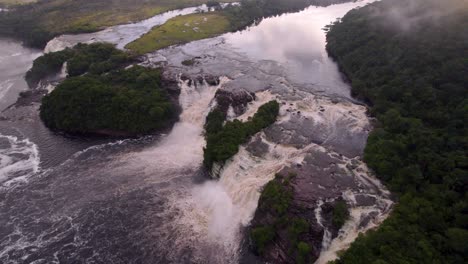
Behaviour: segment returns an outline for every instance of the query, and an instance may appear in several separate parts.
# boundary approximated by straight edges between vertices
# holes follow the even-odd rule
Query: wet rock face
[[[16,107],[27,106],[31,105],[34,103],[39,103],[41,100],[48,92],[46,89],[31,89],[21,93],[17,100],[17,101],[14,106]]]
[[[308,223],[307,229],[296,238],[292,237],[289,226],[275,226],[274,238],[261,255],[262,260],[272,263],[296,263],[299,253],[295,251],[298,247],[297,240],[309,245],[308,259],[313,262],[320,258],[321,254],[332,246],[332,241],[344,240],[346,236],[365,230],[388,212],[391,202],[386,194],[381,191],[382,186],[373,180],[372,175],[360,158],[370,125],[366,118],[364,108],[343,100],[334,101],[327,98],[304,96],[301,100],[297,99],[284,100],[281,96],[282,104],[280,118],[275,124],[264,130],[262,135],[258,135],[244,148],[254,157],[267,160],[272,158],[282,160],[281,151],[287,158],[285,165],[279,172],[280,176],[292,174],[296,175],[287,182],[292,194],[291,203],[284,217],[288,219],[302,219]],[[339,200],[343,202],[355,213],[351,218],[352,223],[342,229],[334,224],[334,209]],[[260,199],[258,208],[252,221],[251,229],[273,225],[274,219],[271,212],[262,205],[262,199]],[[294,151],[289,153],[277,149],[286,146]]]
[[[276,177],[271,183],[280,185],[284,192],[290,192],[293,194],[292,199],[289,200],[286,212],[280,216],[276,210],[275,212],[274,206],[264,195],[260,198],[259,205],[251,224],[251,234],[253,234],[257,228],[268,227],[273,227],[274,233],[274,239],[266,245],[261,253],[256,245],[251,249],[262,255],[262,259],[269,263],[283,263],[292,264],[297,263],[298,256],[297,245],[299,241],[306,243],[311,246],[307,259],[317,259],[321,250],[322,239],[324,235],[324,228],[321,227],[314,215],[314,203],[306,204],[302,203],[295,197],[296,191],[295,185],[297,184],[296,177],[292,177],[291,171],[287,172],[286,170],[276,176]],[[303,228],[297,227],[303,225]],[[253,242],[256,239],[252,237]]]
[[[294,163],[280,171],[278,175],[289,175],[293,174],[296,176],[289,180],[288,186],[292,193],[291,203],[285,216],[287,220],[304,219],[308,225],[307,230],[300,234],[297,239],[291,237],[290,226],[276,226],[274,239],[267,247],[261,257],[266,261],[272,263],[296,263],[297,257],[290,252],[297,247],[294,241],[298,239],[310,246],[309,258],[312,262],[318,259],[322,251],[328,247],[331,240],[344,235],[344,231],[340,231],[341,227],[333,226],[333,212],[335,205],[338,201],[344,201],[353,208],[373,208],[367,213],[363,213],[356,219],[357,229],[365,229],[371,222],[377,220],[381,213],[389,210],[387,203],[376,200],[379,193],[379,187],[371,184],[363,184],[362,177],[367,177],[360,169],[363,163],[356,158],[350,159],[338,154],[328,152],[317,146],[316,150],[312,149],[307,153],[302,161]],[[275,218],[269,209],[263,206],[260,198],[259,205],[251,224],[252,230],[259,227],[274,225]],[[250,143],[247,149],[257,156],[265,155],[269,152],[264,150],[265,144],[257,138]],[[348,164],[357,164],[353,167]]]
[[[218,90],[215,96],[217,103],[218,109],[227,114],[231,106],[236,116],[244,114],[246,110],[247,104],[255,100],[255,94],[244,90],[230,91],[222,90]]]
[[[161,80],[162,84],[171,96],[175,96],[174,100],[178,100],[178,96],[180,95],[180,88],[178,84],[178,80],[177,76],[174,75],[167,71],[163,71],[161,75]],[[188,78],[187,76],[181,76],[180,79],[185,80],[189,79]]]

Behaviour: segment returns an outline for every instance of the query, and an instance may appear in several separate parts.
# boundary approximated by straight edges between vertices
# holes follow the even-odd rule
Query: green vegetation
[[[194,59],[190,59],[182,61],[182,65],[187,66],[192,66],[196,64],[196,60]]]
[[[337,229],[340,229],[345,223],[348,219],[349,218],[349,214],[348,207],[345,201],[341,200],[340,200],[335,203],[335,204],[333,208],[332,221],[333,226]]]
[[[69,78],[62,83],[51,93],[43,98],[40,115],[46,126],[52,129],[73,133],[90,133],[114,135],[133,135],[151,132],[168,126],[175,117],[175,107],[169,100],[166,92],[162,89],[159,70],[149,69],[139,66],[134,66],[125,70],[117,70],[104,75],[88,75]]]
[[[320,0],[242,0],[242,5],[238,6],[233,5],[221,11],[218,2],[202,0],[119,0],[115,1],[101,0],[90,1],[86,0],[42,0],[30,4],[16,5],[14,9],[9,12],[0,12],[0,36],[6,36],[21,39],[26,45],[43,48],[49,40],[56,36],[66,33],[81,33],[97,31],[109,26],[137,21],[171,10],[205,3],[209,6],[215,7],[218,11],[212,13],[189,15],[176,18],[166,25],[157,27],[137,41],[128,45],[129,48],[139,53],[144,53],[172,45],[215,36],[225,32],[239,30],[261,20],[262,18],[276,15],[286,12],[298,11],[312,4],[321,4]],[[16,1],[4,0],[4,5],[8,2],[24,2],[28,1]],[[236,0],[225,0],[222,2],[236,2]],[[330,1],[330,3],[339,2],[343,0]],[[184,26],[187,22],[191,26]],[[209,21],[204,21],[205,16]]]
[[[38,1],[36,0],[0,0],[0,7],[4,6],[5,7],[12,7],[12,6],[28,4],[33,3]]]
[[[89,45],[83,44],[79,44],[73,48],[75,52],[68,61],[67,68],[69,76],[78,76],[88,72],[92,74],[102,74],[125,64],[132,62],[132,57],[123,51],[117,49],[111,44],[98,43]]]
[[[277,174],[274,179],[267,184],[262,191],[259,201],[258,209],[257,213],[261,213],[267,219],[271,221],[262,221],[262,225],[258,226],[253,225],[249,236],[252,238],[253,246],[257,254],[262,255],[265,253],[265,248],[274,241],[276,234],[280,228],[284,228],[284,225],[287,224],[286,213],[290,206],[292,199],[292,190],[289,185],[290,181],[289,178],[285,178],[281,175]],[[294,178],[294,175],[289,176]]]
[[[235,155],[238,151],[240,145],[246,143],[250,138],[252,136],[275,122],[279,111],[279,104],[275,101],[271,101],[263,105],[262,105],[252,119],[246,122],[242,122],[238,120],[230,121],[223,126],[225,115],[218,110],[214,110],[207,118],[206,124],[205,126],[207,146],[204,150],[204,164],[206,168],[211,169],[214,162],[224,162]]]
[[[224,9],[213,12],[186,15],[173,18],[168,21],[163,25],[155,27],[149,32],[133,42],[125,46],[139,55],[174,45],[187,43],[191,41],[209,38],[231,31],[242,29],[263,18],[291,11],[296,11],[305,8],[312,2],[308,0],[292,0],[288,1],[278,0],[242,0],[240,6],[230,6]],[[219,6],[219,3],[215,1],[208,1],[207,5],[213,7]]]
[[[385,0],[350,12],[332,27],[327,37],[329,51],[352,82],[353,93],[371,103],[371,112],[380,122],[369,138],[364,158],[368,164],[399,198],[398,203],[390,217],[377,229],[359,237],[336,263],[468,263],[468,196],[466,191],[468,171],[468,157],[467,153],[468,133],[466,125],[468,120],[468,52],[466,45],[468,38],[468,4],[462,0],[439,1],[431,0]],[[395,19],[395,13],[400,15]]]
[[[23,40],[25,44],[34,47],[43,48],[49,40],[56,36],[66,33],[80,33],[97,31],[109,26],[128,23],[141,20],[171,10],[204,4],[207,0],[117,0],[113,1],[105,0],[42,0],[31,4],[15,6],[14,10],[0,13],[0,36],[5,36],[17,38]],[[15,0],[2,0],[3,3],[7,4],[11,2],[25,2],[25,0],[13,1]],[[228,2],[235,0],[224,0]]]
[[[296,214],[291,214],[291,210],[293,198],[293,190],[291,185],[291,181],[295,176],[295,174],[290,174],[286,177],[278,174],[275,178],[266,185],[263,190],[259,202],[259,208],[257,213],[262,216],[254,218],[261,223],[252,227],[250,234],[255,252],[261,256],[264,256],[266,247],[270,245],[278,238],[277,234],[286,232],[289,246],[289,254],[294,257],[297,263],[309,263],[310,259],[311,249],[308,243],[301,240],[302,236],[308,233],[310,226],[307,220],[299,217],[290,218]]]
[[[262,226],[254,228],[253,228],[251,232],[251,237],[259,254],[263,254],[266,246],[274,239],[275,233],[272,226]]]
[[[224,13],[228,18],[230,22],[232,31],[244,28],[260,21],[262,18],[269,17],[289,12],[295,12],[301,10],[314,3],[317,3],[321,1],[307,0],[290,0],[286,1],[282,0],[242,0],[240,6],[235,6],[225,9]]]
[[[284,182],[277,180],[273,180],[268,183],[264,188],[262,192],[261,199],[261,209],[267,209],[271,210],[277,215],[284,215],[289,208],[290,204],[292,200],[292,192],[287,188],[285,188],[289,186],[289,180]],[[279,178],[278,174],[275,178]]]
[[[160,76],[160,70],[134,66],[127,69],[121,69],[132,61],[132,57],[126,53],[116,49],[113,45],[100,43],[90,44],[80,44],[73,48],[58,52],[44,55],[36,60],[27,75],[28,81],[33,82],[59,70],[66,60],[70,77],[60,84],[48,95],[44,97],[40,111],[40,115],[46,126],[52,129],[73,133],[91,133],[111,135],[133,135],[152,132],[157,129],[167,127],[175,117],[176,110],[167,93],[162,86]]]
[[[289,239],[293,245],[299,245],[298,240],[300,235],[308,232],[309,228],[309,224],[308,223],[305,219],[299,218],[294,218],[289,225],[288,228]]]
[[[212,0],[208,0],[206,3],[207,7],[213,8],[214,7],[218,7],[220,6],[220,2]]]
[[[34,86],[40,80],[50,75],[58,72],[61,68],[64,62],[67,62],[67,70],[69,76],[76,76],[81,75],[87,72],[94,74],[101,74],[129,63],[133,61],[133,57],[124,52],[115,48],[112,44],[103,43],[85,44],[80,43],[72,49],[68,48],[62,51],[46,54],[38,58],[34,61],[33,66],[26,74],[26,79],[30,86]]]
[[[164,24],[156,27],[146,34],[126,46],[129,49],[139,54],[143,54],[173,45],[187,43],[196,40],[213,37],[223,33],[229,31],[229,21],[225,16],[217,12],[210,13],[199,13],[176,17],[169,20]]]
[[[61,69],[63,65],[71,56],[72,52],[70,49],[66,49],[66,50],[58,52],[50,53],[44,55],[38,58],[34,61],[33,66],[26,74],[25,78],[28,83],[29,87],[34,87],[40,80],[50,75],[58,73]]]
[[[302,264],[309,263],[308,260],[309,257],[311,253],[311,249],[309,245],[309,244],[306,243],[301,241],[301,242],[298,243],[297,248],[298,255],[297,258],[297,262],[298,264]]]

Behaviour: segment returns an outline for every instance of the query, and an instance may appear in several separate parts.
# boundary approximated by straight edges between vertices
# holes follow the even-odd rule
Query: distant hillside
[[[439,1],[433,0],[384,0],[348,13],[341,21],[334,24],[327,36],[329,53],[335,58],[352,83],[353,93],[370,104],[372,113],[380,121],[369,139],[364,159],[398,196],[398,204],[393,213],[379,229],[358,238],[336,263],[468,263],[468,163],[468,63],[468,1],[460,0]]]

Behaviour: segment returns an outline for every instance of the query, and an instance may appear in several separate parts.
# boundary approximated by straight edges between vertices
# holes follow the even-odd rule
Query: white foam
[[[13,86],[14,85],[14,81],[9,79],[1,82],[0,83],[0,100],[8,93]]]
[[[255,114],[262,105],[274,99],[275,97],[270,91],[266,90],[267,91],[260,92],[256,94],[256,100],[250,103],[249,104],[245,113],[240,116],[236,117],[236,119],[237,119],[244,122],[255,115]]]
[[[219,86],[211,86],[206,83],[196,85],[196,84],[189,86],[189,81],[180,81],[181,93],[179,97],[179,102],[184,111],[180,116],[180,120],[173,128],[171,132],[156,145],[141,152],[131,159],[138,159],[131,163],[138,164],[144,164],[146,170],[149,174],[157,168],[158,174],[164,173],[161,168],[166,171],[185,169],[195,170],[201,166],[203,159],[203,149],[206,144],[203,135],[203,127],[215,94],[217,90],[230,80],[222,77]],[[161,180],[161,177],[155,177],[156,180]]]
[[[178,220],[181,226],[192,226],[194,230],[202,230],[194,234],[201,243],[210,244],[215,243],[221,247],[218,254],[224,256],[224,262],[227,258],[230,263],[238,263],[242,227],[248,226],[254,215],[263,186],[273,179],[276,173],[284,167],[301,161],[309,148],[303,149],[273,144],[267,141],[262,133],[258,135],[264,143],[268,144],[270,149],[266,155],[261,158],[253,156],[242,146],[239,151],[224,167],[220,175],[220,180],[208,182],[196,187],[191,191],[191,195],[182,201],[177,202],[179,209],[185,214]]]
[[[344,193],[343,197],[347,202],[350,207],[350,217],[339,232],[338,237],[332,240],[322,244],[322,250],[320,255],[315,264],[325,264],[338,258],[338,252],[346,250],[359,235],[371,229],[378,227],[390,214],[393,202],[390,198],[390,193],[373,175],[369,170],[363,161],[354,159],[359,165],[349,173],[354,175],[361,184],[366,186],[367,195],[373,197],[376,201],[374,205],[370,206],[357,206],[356,197],[356,193],[350,190]],[[372,213],[377,214],[365,225],[361,227],[361,220]],[[337,165],[342,168],[349,171],[347,165],[351,165],[351,160],[344,157],[346,163]],[[324,243],[326,236],[324,236]]]
[[[27,181],[28,177],[38,172],[40,168],[39,166],[40,162],[39,153],[37,146],[27,139],[20,140],[17,137],[11,136],[0,135],[0,140],[9,146],[0,149],[0,184],[4,187],[8,187],[17,182],[22,182]]]

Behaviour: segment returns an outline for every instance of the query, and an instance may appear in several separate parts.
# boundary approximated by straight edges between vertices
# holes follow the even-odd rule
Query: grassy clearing
[[[103,29],[107,27],[122,24],[139,21],[167,11],[204,4],[208,1],[206,0],[96,0],[49,0],[45,1],[23,0],[0,0],[0,6],[5,6],[11,4],[33,2],[32,4],[24,5],[17,5],[15,9],[0,15],[0,36],[7,36],[17,38],[23,40],[27,45],[42,48],[49,40],[58,35],[68,33],[76,33],[91,32]],[[229,2],[235,0],[223,0]]]
[[[201,13],[175,17],[164,24],[153,28],[150,32],[126,46],[130,50],[139,54],[143,54],[173,45],[186,43],[192,41],[212,37],[224,33],[230,29],[230,23],[226,16],[216,12],[211,13]]]
[[[84,3],[83,0],[79,0],[76,2],[83,2],[79,5],[68,0],[62,1],[52,1],[58,9],[55,9],[53,3],[48,6],[41,23],[43,27],[53,32],[63,33],[64,32],[74,32],[93,31],[110,26],[138,21],[172,10],[177,9],[204,4],[207,0],[151,0],[147,1],[141,0],[132,1],[128,0],[111,1],[105,0],[100,0]],[[57,13],[55,10],[61,10]]]

